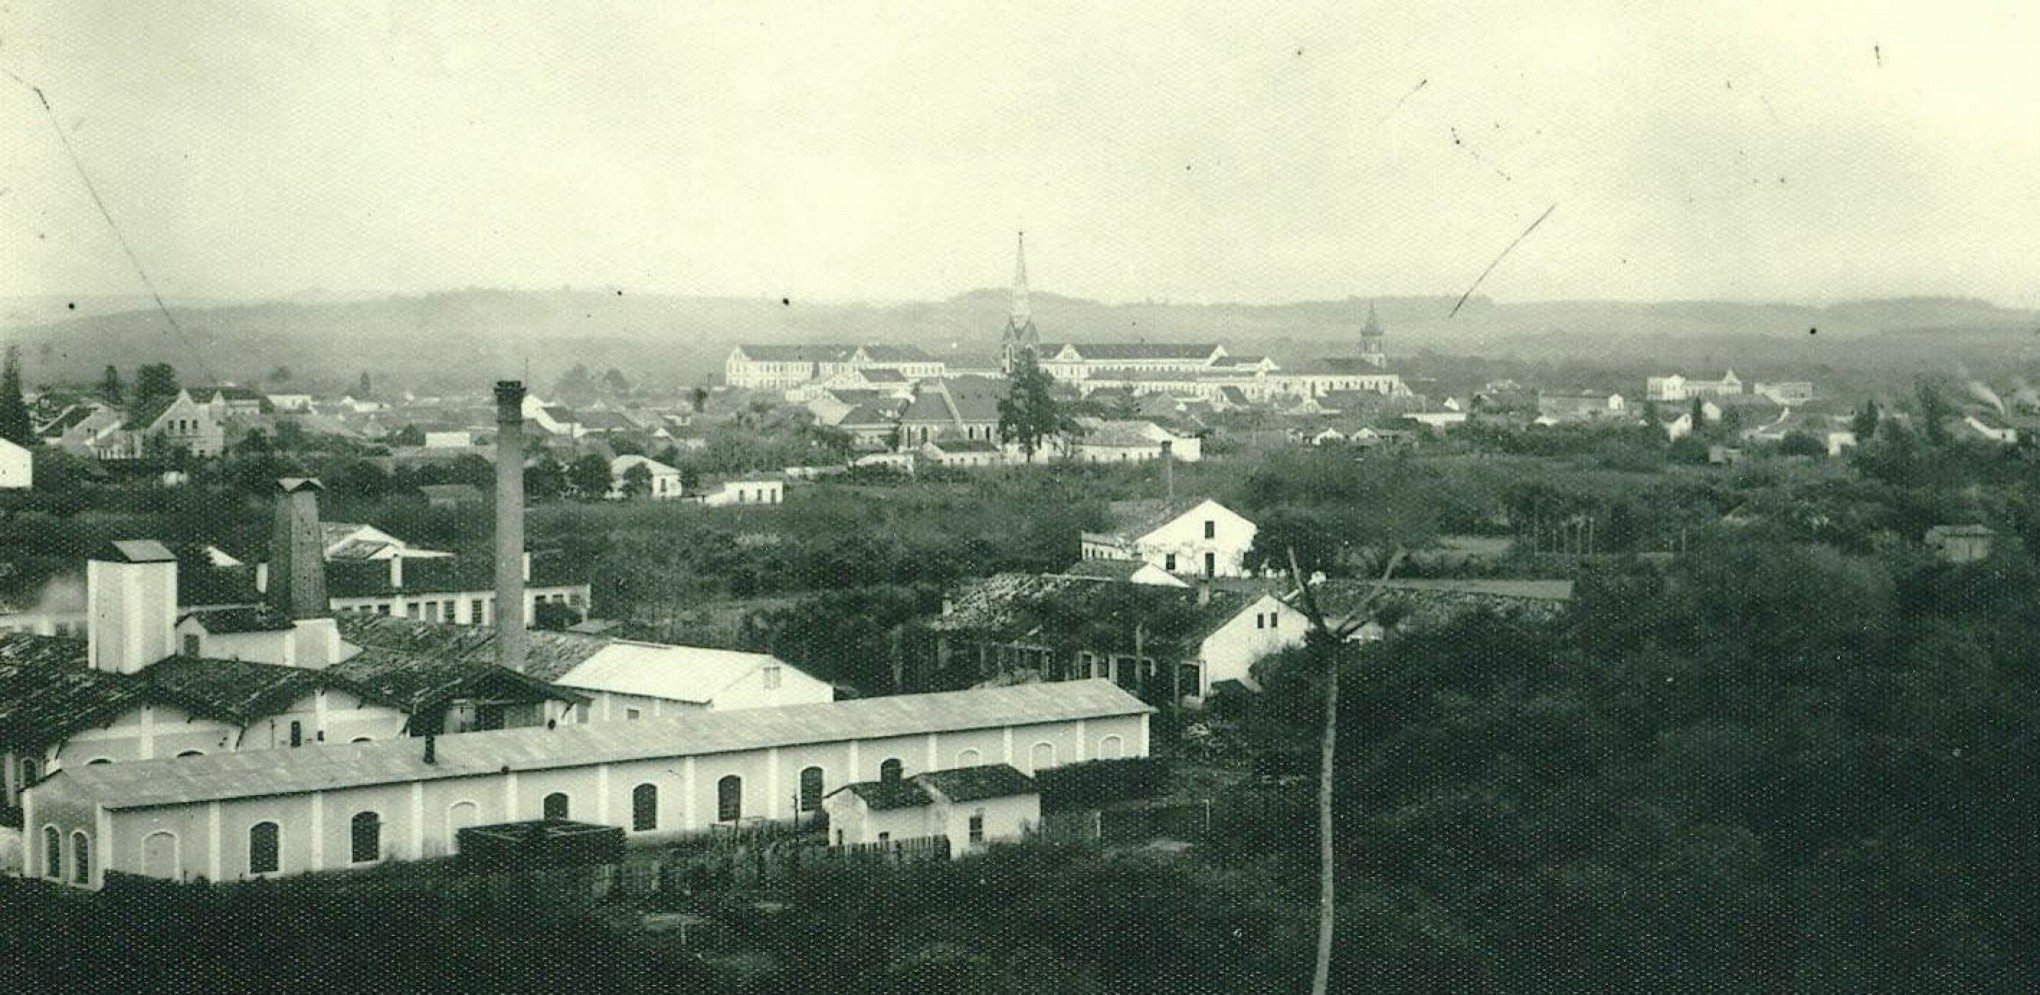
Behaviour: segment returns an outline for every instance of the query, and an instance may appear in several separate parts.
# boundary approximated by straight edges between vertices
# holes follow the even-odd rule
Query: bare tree
[[[1287,551],[1292,582],[1296,585],[1308,626],[1305,646],[1308,655],[1318,657],[1325,676],[1323,731],[1321,738],[1319,801],[1320,869],[1320,920],[1312,995],[1325,995],[1328,991],[1335,918],[1335,858],[1333,813],[1334,771],[1341,656],[1348,651],[1351,639],[1369,620],[1368,612],[1403,559],[1406,552],[1399,546],[1390,557],[1377,586],[1336,627],[1328,622],[1306,577],[1301,573],[1293,547]]]

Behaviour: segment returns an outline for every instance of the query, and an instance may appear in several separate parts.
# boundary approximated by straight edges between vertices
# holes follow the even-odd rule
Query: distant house
[[[1786,382],[1759,382],[1753,385],[1752,393],[1782,406],[1796,406],[1814,400],[1814,388],[1812,382],[1798,381]]]
[[[915,396],[898,418],[900,444],[902,448],[917,447],[936,440],[997,441],[998,402],[1008,387],[1003,381],[976,377],[958,377],[940,380],[927,380],[919,383]]]
[[[222,422],[233,416],[246,416],[259,415],[273,408],[263,393],[251,388],[232,385],[194,387],[189,391],[195,401],[212,409],[215,417]]]
[[[834,687],[769,654],[607,639],[606,644],[572,666],[557,672],[541,667],[541,674],[554,684],[589,696],[590,702],[580,714],[583,721],[630,720],[696,710],[726,710],[833,701]]]
[[[931,463],[948,468],[976,468],[1000,466],[1007,462],[1005,452],[998,443],[988,440],[954,439],[938,439],[922,444],[920,454]]]
[[[1072,436],[1057,440],[1055,447],[1058,456],[1079,462],[1098,463],[1146,462],[1166,458],[1182,462],[1200,461],[1202,440],[1195,434],[1172,431],[1152,421],[1078,418],[1079,431]]]
[[[1628,408],[1626,399],[1619,393],[1594,390],[1567,390],[1563,391],[1539,391],[1536,398],[1539,423],[1546,424],[1599,420],[1626,416]]]
[[[1172,574],[1211,577],[1247,577],[1245,560],[1257,530],[1253,522],[1212,499],[1189,499],[1171,504],[1151,501],[1114,502],[1112,509],[1121,525],[1108,533],[1082,533],[1080,552],[1084,559],[1134,559],[1147,561]]]
[[[27,489],[33,486],[33,456],[29,449],[5,439],[0,439],[0,489]]]
[[[643,467],[646,474],[647,497],[656,500],[678,499],[682,496],[682,475],[678,469],[641,455],[628,454],[614,458],[610,464],[611,484],[610,497],[620,498],[625,496],[628,479],[634,467]]]
[[[1744,385],[1733,371],[1729,370],[1718,380],[1690,379],[1678,374],[1651,377],[1647,378],[1645,400],[1652,402],[1682,402],[1697,398],[1725,397],[1742,394]]]
[[[1040,797],[1033,779],[1009,764],[1000,763],[925,772],[908,777],[891,777],[845,785],[828,794],[821,805],[828,814],[833,846],[855,846],[898,843],[914,839],[947,838],[950,856],[959,858],[993,842],[1016,841],[1031,833],[1040,821]]]
[[[473,485],[465,484],[435,484],[431,485],[421,485],[418,489],[426,499],[428,506],[436,508],[455,508],[482,504],[487,501],[487,495]]]
[[[714,507],[736,505],[776,505],[784,502],[785,481],[774,477],[750,476],[732,478],[716,481],[703,481],[694,499],[706,506]]]
[[[475,448],[474,432],[466,429],[456,430],[429,430],[424,433],[424,448],[435,450],[459,450]]]
[[[1938,525],[1929,529],[1924,537],[1925,545],[1943,560],[1953,563],[1971,563],[1987,558],[1991,554],[1995,533],[1989,528],[1979,524]]]

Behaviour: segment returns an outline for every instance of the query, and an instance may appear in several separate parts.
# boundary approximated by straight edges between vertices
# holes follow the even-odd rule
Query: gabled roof
[[[461,626],[364,613],[339,613],[335,619],[343,639],[358,646],[408,656],[493,665],[496,659],[494,627]],[[549,682],[573,669],[611,643],[607,638],[577,633],[534,630],[526,632],[526,675]]]
[[[555,684],[580,690],[632,694],[700,704],[711,704],[719,693],[770,665],[794,670],[778,658],[764,654],[717,649],[634,642],[618,640],[598,650],[581,663],[551,679]]]
[[[414,714],[456,699],[535,701],[549,700],[579,702],[586,698],[526,674],[520,674],[487,661],[416,654],[368,646],[355,656],[321,671],[397,704],[400,708]]]
[[[155,540],[126,540],[109,542],[91,557],[104,562],[143,563],[166,562],[176,562],[176,558],[167,547]]]
[[[170,407],[178,402],[183,395],[181,393],[167,396],[159,396],[137,403],[130,407],[124,427],[134,431],[143,431],[154,425]]]
[[[1007,764],[999,763],[926,772],[912,777],[913,781],[933,789],[953,802],[966,802],[994,798],[1037,793],[1038,789],[1033,779]]]
[[[471,732],[438,739],[435,763],[424,763],[422,744],[412,738],[211,755],[176,759],[66,768],[54,777],[67,781],[80,798],[117,810],[237,798],[285,795],[353,787],[588,766],[646,759],[707,755],[779,747],[1147,714],[1155,711],[1107,680],[1085,680],[731,711],[703,711],[645,720]]]

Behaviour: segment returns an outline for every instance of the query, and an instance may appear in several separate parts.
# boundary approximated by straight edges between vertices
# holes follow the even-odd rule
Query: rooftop
[[[912,779],[934,789],[954,802],[965,802],[1000,797],[1036,793],[1038,789],[1033,779],[1007,764],[1000,763],[927,772],[916,776]]]
[[[438,739],[434,764],[423,761],[423,745],[414,738],[219,754],[173,760],[67,767],[51,780],[68,782],[80,796],[117,810],[249,797],[284,795],[363,786],[552,769],[683,756],[701,756],[765,748],[1142,714],[1154,711],[1107,680],[1085,680],[723,712],[705,712],[636,721],[474,732]]]

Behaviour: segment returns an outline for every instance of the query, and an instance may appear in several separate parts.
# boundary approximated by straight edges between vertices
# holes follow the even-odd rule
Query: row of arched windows
[[[247,837],[248,873],[256,875],[278,873],[282,868],[281,827],[276,821],[262,821],[250,826]],[[358,865],[382,860],[382,818],[377,811],[362,811],[352,816],[349,823],[350,862]],[[637,833],[659,829],[659,787],[653,783],[640,783],[631,790],[631,830]],[[744,812],[743,777],[733,774],[718,778],[716,790],[717,822],[740,822]],[[798,810],[803,813],[819,811],[826,788],[825,771],[817,765],[802,769],[798,778]],[[165,860],[167,869],[150,866],[153,876],[175,877],[175,837],[167,833],[156,833],[144,842],[145,863],[152,865]],[[44,877],[62,881],[65,869],[62,834],[54,825],[44,827]],[[82,830],[71,834],[71,879],[78,884],[90,883],[92,860],[90,839]],[[479,810],[474,802],[461,800],[448,809],[449,838],[461,828],[476,824]],[[544,819],[569,819],[572,801],[566,792],[552,792],[542,798],[541,814]],[[1030,766],[1036,770],[1056,765],[1056,746],[1043,740],[1030,747]],[[905,771],[900,758],[886,758],[879,766],[880,782],[899,782]],[[1116,735],[1101,738],[1097,752],[1100,759],[1114,759],[1123,755],[1123,740]],[[957,766],[974,766],[983,762],[980,751],[967,748],[956,755]]]

